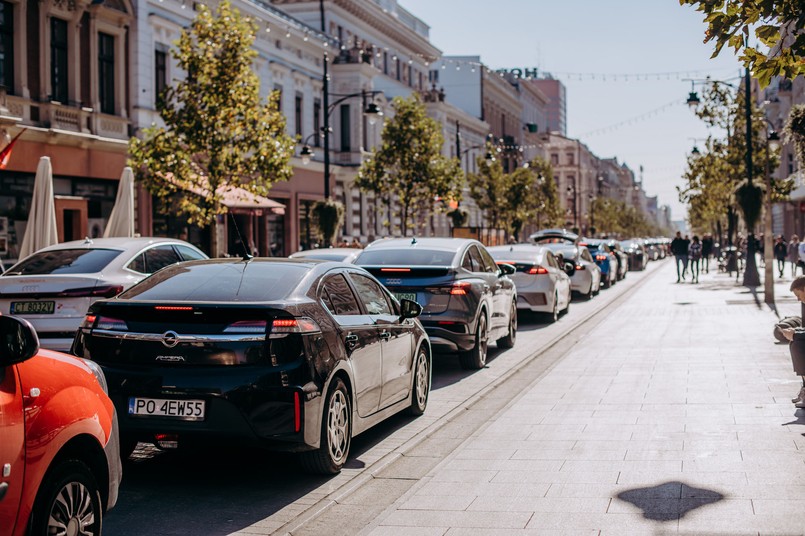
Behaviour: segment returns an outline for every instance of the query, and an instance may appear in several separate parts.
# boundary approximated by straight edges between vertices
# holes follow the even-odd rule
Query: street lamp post
[[[772,226],[772,191],[770,161],[770,150],[775,151],[779,148],[780,138],[770,121],[766,119],[767,124],[766,131],[765,185],[766,190],[765,195],[764,220],[764,261],[765,265],[764,282],[764,301],[768,304],[774,304],[775,300],[773,278],[773,264],[774,260]]]
[[[752,149],[751,91],[751,75],[748,67],[746,66],[744,76],[745,110],[746,132],[745,136],[746,142],[745,163],[746,171],[747,191],[751,191],[753,174]],[[754,221],[748,231],[747,256],[743,283],[745,287],[755,288],[759,286],[759,276],[755,256]],[[708,78],[704,80],[691,80],[692,86],[698,83],[703,84],[724,85],[739,91],[736,85],[727,82]],[[696,108],[700,101],[695,91],[691,91],[686,102],[692,108]]]

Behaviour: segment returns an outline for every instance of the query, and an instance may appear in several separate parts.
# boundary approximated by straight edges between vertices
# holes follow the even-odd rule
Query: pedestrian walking
[[[791,264],[791,275],[793,279],[796,276],[799,259],[799,240],[798,235],[794,234],[788,244],[788,259]]]
[[[692,283],[699,283],[700,262],[702,255],[702,245],[698,236],[694,235],[688,250],[689,262],[691,273]]]
[[[789,346],[794,372],[801,377],[802,385],[798,394],[792,401],[797,408],[805,408],[805,352],[799,350],[798,345],[802,343],[805,338],[805,328],[782,328],[780,331],[787,340],[791,343]],[[805,303],[805,275],[801,275],[796,277],[789,287],[791,291],[799,301]]]
[[[677,275],[678,273],[677,284],[685,280],[685,274],[687,269],[688,259],[688,254],[689,242],[682,238],[681,232],[677,231],[675,237],[672,241],[670,246],[672,254],[675,256],[676,260]]]
[[[784,274],[785,263],[788,252],[788,248],[786,244],[782,235],[777,237],[774,246],[774,256],[777,261],[777,266],[779,274],[779,278],[782,278]]]
[[[714,252],[714,240],[711,234],[705,234],[702,239],[702,266],[705,272],[705,273],[709,273],[709,261]]]

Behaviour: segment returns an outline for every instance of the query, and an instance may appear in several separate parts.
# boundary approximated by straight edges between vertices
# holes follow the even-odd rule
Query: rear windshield
[[[517,250],[513,251],[507,250],[503,251],[493,250],[489,251],[496,261],[531,261],[537,263],[541,262],[542,255],[535,247],[535,251],[527,251]]]
[[[369,266],[451,266],[456,253],[452,251],[420,249],[411,249],[395,250],[391,249],[369,250],[362,252],[358,257],[354,264]]]
[[[570,245],[566,244],[546,244],[545,246],[553,252],[556,253],[561,253],[566,259],[570,259],[574,258],[576,254],[576,250],[575,246]]]
[[[342,261],[348,256],[342,253],[314,253],[312,254],[299,255],[293,258],[300,259],[326,260],[329,261]]]
[[[104,249],[66,249],[37,253],[11,267],[3,276],[20,275],[74,274],[79,273],[94,273],[101,272],[110,262],[121,254],[122,250]]]
[[[175,265],[164,269],[139,283],[119,296],[123,299],[142,301],[190,301],[223,302],[260,302],[281,300],[291,293],[308,272],[309,268],[304,266],[268,262],[208,263],[201,261]]]

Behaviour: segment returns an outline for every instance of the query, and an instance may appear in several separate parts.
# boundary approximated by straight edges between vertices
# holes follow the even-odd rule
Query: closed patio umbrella
[[[48,156],[42,156],[39,161],[36,173],[31,206],[24,235],[18,257],[22,259],[45,247],[58,243],[58,235],[54,199],[54,193],[51,160]]]
[[[134,180],[132,168],[126,166],[122,171],[115,203],[103,235],[104,238],[113,237],[132,237],[135,235],[134,226]]]

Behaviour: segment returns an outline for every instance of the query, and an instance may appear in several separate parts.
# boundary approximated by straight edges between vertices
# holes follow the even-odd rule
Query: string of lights
[[[607,126],[596,129],[580,134],[579,138],[585,138],[608,133],[619,129],[625,126],[629,126],[638,122],[646,120],[683,104],[685,104],[679,100],[675,100],[641,114]]]

